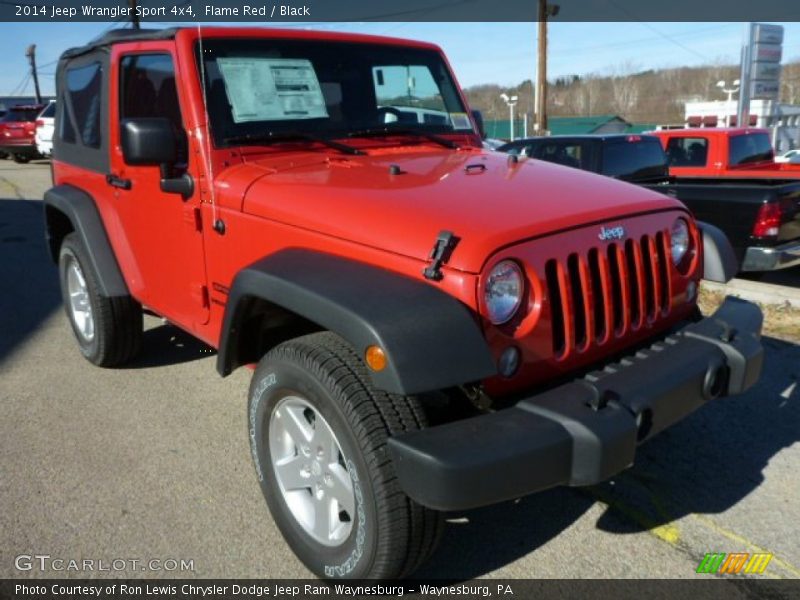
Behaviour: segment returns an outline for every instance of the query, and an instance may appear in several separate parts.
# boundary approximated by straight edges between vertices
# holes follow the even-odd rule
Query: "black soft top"
[[[167,28],[163,29],[114,29],[96,38],[87,44],[83,46],[68,49],[61,56],[61,60],[69,59],[86,54],[100,48],[107,47],[115,43],[126,42],[160,40],[165,40],[174,39],[179,28]]]

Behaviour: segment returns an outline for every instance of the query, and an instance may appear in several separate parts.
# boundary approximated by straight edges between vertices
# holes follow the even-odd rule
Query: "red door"
[[[120,120],[126,118],[161,117],[170,118],[179,130],[186,131],[180,108],[178,82],[180,77],[170,45],[161,46],[149,43],[146,50],[136,51],[136,45],[117,46],[112,57],[112,79],[111,110],[112,130],[111,173],[118,227],[123,243],[121,260],[134,296],[150,309],[189,331],[208,321],[209,309],[205,273],[205,261],[200,216],[200,198],[197,192],[187,200],[178,194],[163,192],[160,188],[160,170],[158,166],[133,166],[125,164],[120,145]],[[188,162],[188,149],[184,149],[181,161]]]

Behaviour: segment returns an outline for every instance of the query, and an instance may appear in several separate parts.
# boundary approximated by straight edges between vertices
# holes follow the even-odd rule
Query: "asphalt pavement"
[[[22,166],[0,160],[0,539],[0,577],[169,576],[213,578],[308,577],[308,573],[285,545],[262,499],[248,452],[245,412],[249,371],[241,369],[225,380],[216,375],[213,351],[180,331],[149,316],[142,357],[125,369],[107,370],[92,366],[79,355],[61,305],[56,273],[43,242],[41,195],[49,184],[49,167],[45,161]],[[769,552],[775,555],[762,577],[800,577],[800,505],[797,473],[800,462],[800,346],[765,338],[766,363],[760,384],[743,396],[716,401],[640,448],[635,466],[608,483],[587,489],[562,488],[489,508],[451,515],[440,549],[418,575],[441,578],[506,577],[524,578],[711,577],[694,573],[706,552]],[[68,561],[126,561],[123,571],[42,571],[38,554]],[[150,560],[191,562],[192,571],[142,571],[142,564]]]

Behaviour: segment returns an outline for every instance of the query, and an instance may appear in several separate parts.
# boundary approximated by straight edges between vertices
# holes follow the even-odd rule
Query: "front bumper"
[[[800,241],[794,241],[775,247],[747,247],[742,267],[742,271],[765,271],[781,269],[790,267],[800,265]]]
[[[682,419],[713,398],[744,392],[759,380],[764,352],[760,341],[762,314],[756,305],[729,297],[712,316],[692,324],[628,358],[580,379],[528,398],[507,409],[389,438],[389,446],[401,487],[415,502],[439,510],[464,510],[515,498],[559,485],[582,486],[596,484],[632,465],[637,445]]]

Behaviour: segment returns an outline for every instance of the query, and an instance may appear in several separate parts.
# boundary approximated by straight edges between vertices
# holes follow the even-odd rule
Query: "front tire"
[[[27,164],[32,159],[29,156],[21,154],[14,154],[13,158],[14,162],[18,163],[19,164]]]
[[[111,367],[120,365],[132,359],[140,350],[143,332],[143,315],[141,305],[130,296],[116,297],[107,297],[100,294],[99,277],[95,271],[86,249],[77,234],[73,232],[67,235],[62,242],[59,259],[59,271],[63,303],[81,352],[87,360],[98,366]]]
[[[292,550],[313,573],[323,578],[395,578],[409,575],[432,553],[442,533],[443,521],[441,514],[414,503],[400,488],[387,449],[388,436],[421,428],[427,425],[422,408],[417,398],[391,395],[374,388],[364,364],[354,350],[337,335],[325,331],[285,342],[268,353],[260,362],[251,382],[248,409],[251,450],[262,491],[275,521]]]

